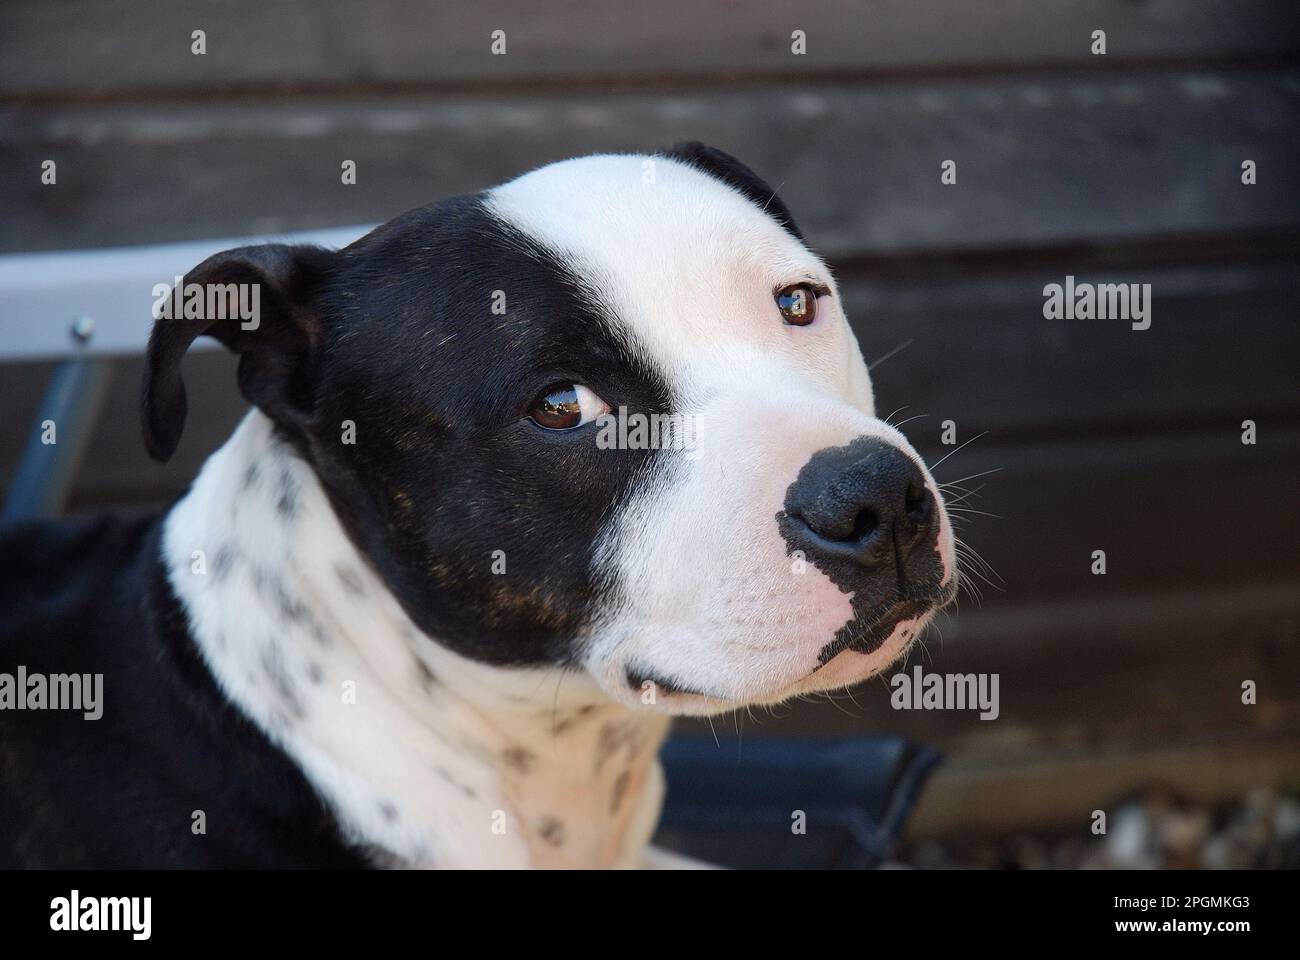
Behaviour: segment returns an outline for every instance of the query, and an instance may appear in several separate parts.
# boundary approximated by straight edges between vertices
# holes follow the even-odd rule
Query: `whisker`
[[[990,512],[967,507],[960,507],[947,505],[947,509],[951,512],[966,514],[980,515],[998,519],[1006,519],[1003,516]]]
[[[968,498],[978,497],[980,492],[987,485],[982,485],[974,490],[963,492],[962,495],[951,500],[945,500],[945,504],[950,505],[960,503]],[[941,492],[945,489],[942,484],[940,487]],[[966,490],[964,488],[956,487],[960,491]]]
[[[1004,468],[994,468],[989,470],[988,470],[955,480],[948,482],[955,484],[985,476],[994,473],[999,472]]]
[[[909,408],[905,405],[898,408],[886,417],[883,422],[887,425],[891,425],[890,422],[894,416]]]
[[[1005,582],[988,563],[968,546],[963,545],[963,550],[960,554],[967,562],[968,571],[981,579],[989,586],[1000,591],[1005,591]],[[992,578],[996,578],[998,582],[994,583]]]
[[[894,429],[901,429],[902,426],[909,422],[929,416],[928,414],[917,414],[893,425]]]
[[[873,362],[868,365],[869,371],[911,346],[915,339],[909,339]]]
[[[988,431],[984,431],[980,433],[964,442],[944,456],[938,461],[930,466],[931,473],[939,467],[944,461],[958,452],[971,443],[972,443],[988,433]]]

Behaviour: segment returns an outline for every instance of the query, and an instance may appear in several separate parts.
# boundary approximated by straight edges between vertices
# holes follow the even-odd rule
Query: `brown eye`
[[[544,392],[535,402],[530,412],[530,419],[541,427],[552,430],[566,430],[580,426],[610,411],[609,406],[589,388],[580,384],[555,384]]]
[[[775,295],[776,302],[786,323],[796,326],[807,326],[815,320],[817,305],[817,292],[811,284],[801,283],[782,288]]]

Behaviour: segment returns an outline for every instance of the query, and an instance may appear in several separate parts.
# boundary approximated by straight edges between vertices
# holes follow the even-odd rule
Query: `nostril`
[[[875,510],[868,508],[864,508],[856,514],[850,534],[843,539],[854,542],[860,542],[873,535],[879,525],[879,517]]]
[[[915,523],[922,523],[927,519],[930,511],[930,496],[923,483],[915,479],[907,488],[904,504],[906,516]]]

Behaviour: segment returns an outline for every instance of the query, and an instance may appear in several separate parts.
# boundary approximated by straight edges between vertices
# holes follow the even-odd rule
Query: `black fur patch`
[[[411,211],[340,252],[312,301],[322,340],[315,371],[313,428],[282,425],[285,434],[312,464],[345,528],[420,629],[463,655],[496,664],[576,664],[575,641],[610,587],[594,568],[594,549],[603,529],[643,476],[655,451],[597,449],[594,423],[568,431],[545,431],[526,416],[536,398],[555,383],[584,383],[616,408],[648,414],[670,412],[670,392],[660,376],[644,366],[587,282],[543,246],[493,217],[476,196]],[[357,444],[341,444],[336,425],[346,419],[357,422]],[[494,550],[504,550],[510,563],[504,576],[491,573]],[[506,313],[492,312],[496,290],[505,292]]]
[[[252,868],[369,867],[363,854],[343,840],[338,826],[300,770],[224,697],[190,638],[188,618],[172,590],[159,558],[158,522],[104,519],[88,522],[23,525],[0,532],[0,661],[45,673],[103,673],[104,716],[92,722],[71,711],[0,711],[0,868]],[[204,810],[209,833],[191,834],[191,813]]]

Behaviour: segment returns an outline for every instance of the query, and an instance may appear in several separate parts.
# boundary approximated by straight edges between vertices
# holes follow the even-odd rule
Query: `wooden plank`
[[[786,78],[906,71],[1085,65],[1100,72],[1117,63],[1276,57],[1296,53],[1300,12],[1290,0],[1270,0],[1245,5],[1228,0],[1072,0],[1047,4],[1032,0],[834,0],[702,3],[680,0],[614,6],[604,0],[564,0],[548,3],[543,16],[529,0],[481,0],[472,4],[413,0],[372,0],[361,6],[344,0],[250,0],[202,5],[171,0],[10,0],[0,8],[0,88],[9,96],[74,96],[137,93],[323,88],[410,84],[447,85],[616,80],[624,83],[707,77]],[[1107,30],[1106,57],[1090,54],[1094,29]],[[200,28],[207,32],[207,53],[191,54],[191,31]],[[807,35],[807,55],[792,55],[790,35],[799,28]],[[491,33],[506,30],[507,53],[491,55]]]
[[[1093,809],[1108,810],[1113,815],[1117,803],[1142,788],[1158,785],[1198,803],[1215,804],[1242,797],[1254,788],[1284,789],[1300,778],[1300,750],[1295,739],[1269,743],[1232,742],[1215,745],[1169,747],[1125,754],[1101,753],[997,767],[975,762],[941,767],[931,779],[907,827],[909,841],[952,834],[989,833],[1046,828],[1070,828],[1087,837]]]
[[[902,261],[837,269],[846,308],[868,363],[908,341],[912,345],[872,370],[877,402],[883,416],[906,405],[898,418],[926,415],[905,428],[914,441],[939,457],[948,452],[936,444],[944,419],[956,422],[958,443],[987,430],[991,441],[1066,438],[1120,431],[1153,433],[1183,426],[1221,430],[1230,440],[1246,417],[1275,425],[1300,418],[1300,392],[1296,388],[1300,359],[1300,258],[1295,253],[1231,258],[1175,251],[1169,263],[1133,256],[1112,261],[1081,254],[1024,257],[1022,263],[959,265],[944,261]],[[1073,275],[1079,282],[1151,284],[1151,328],[1136,332],[1126,320],[1044,319],[1044,287]]]
[[[982,446],[983,438],[935,469],[943,482],[996,469],[979,499],[958,505],[997,514],[997,518],[973,515],[959,532],[1005,581],[1006,596],[984,587],[989,603],[1016,603],[1027,597],[1088,598],[1099,604],[1110,603],[1134,589],[1268,580],[1283,571],[1300,572],[1300,514],[1294,508],[1294,479],[1300,469],[1300,429],[1294,424],[1278,427],[1263,445],[1243,446],[1235,422],[1217,431],[1133,435]],[[1093,550],[1106,550],[1109,574],[1094,577],[1089,570]],[[930,463],[938,458],[922,449]]]
[[[1117,266],[1093,258],[1041,257],[1028,266],[983,264],[976,268],[955,267],[945,261],[849,267],[839,271],[845,305],[868,363],[909,341],[912,345],[872,370],[879,412],[899,420],[914,417],[903,429],[934,462],[952,451],[938,442],[944,421],[953,420],[958,444],[986,431],[988,435],[950,459],[939,475],[951,479],[977,471],[972,456],[989,466],[1013,465],[1018,454],[1001,446],[1074,440],[1084,459],[1063,450],[1052,456],[1085,472],[1101,459],[1123,472],[1112,451],[1121,449],[1139,465],[1152,452],[1111,443],[1114,434],[1158,435],[1189,429],[1215,439],[1185,452],[1190,460],[1221,460],[1248,450],[1238,443],[1240,422],[1254,418],[1260,430],[1259,456],[1270,457],[1300,418],[1300,394],[1294,387],[1300,363],[1300,325],[1296,324],[1300,260],[1280,256],[1209,258],[1197,263],[1128,262]],[[1153,320],[1149,330],[1133,331],[1125,320],[1049,320],[1042,317],[1042,287],[1071,273],[1100,282],[1151,282]],[[135,401],[138,367],[122,372],[110,399],[105,450],[136,447]],[[231,380],[212,377],[210,399],[221,423],[230,423],[241,403]],[[24,418],[11,416],[0,424],[0,451],[17,449],[27,428]],[[20,389],[22,373],[14,372],[10,400],[40,391],[39,377]],[[149,283],[143,286],[141,322],[146,324]],[[148,464],[111,458],[123,470]],[[143,477],[122,478],[121,486],[134,489]]]
[[[542,163],[589,152],[661,149],[685,137],[705,139],[736,154],[779,187],[813,244],[835,258],[1089,245],[1218,236],[1225,233],[1294,235],[1300,222],[1300,182],[1290,175],[1300,131],[1300,72],[1177,71],[1152,74],[1116,70],[1084,77],[975,77],[949,81],[744,89],[657,95],[391,97],[267,102],[234,100],[85,107],[10,106],[1,109],[0,251],[106,246],[376,222],[432,200],[498,183]],[[957,161],[957,185],[940,184],[940,163]],[[1240,183],[1242,160],[1257,162],[1258,185]],[[41,163],[58,162],[58,184],[40,184]],[[357,162],[357,184],[341,184],[342,161]]]

